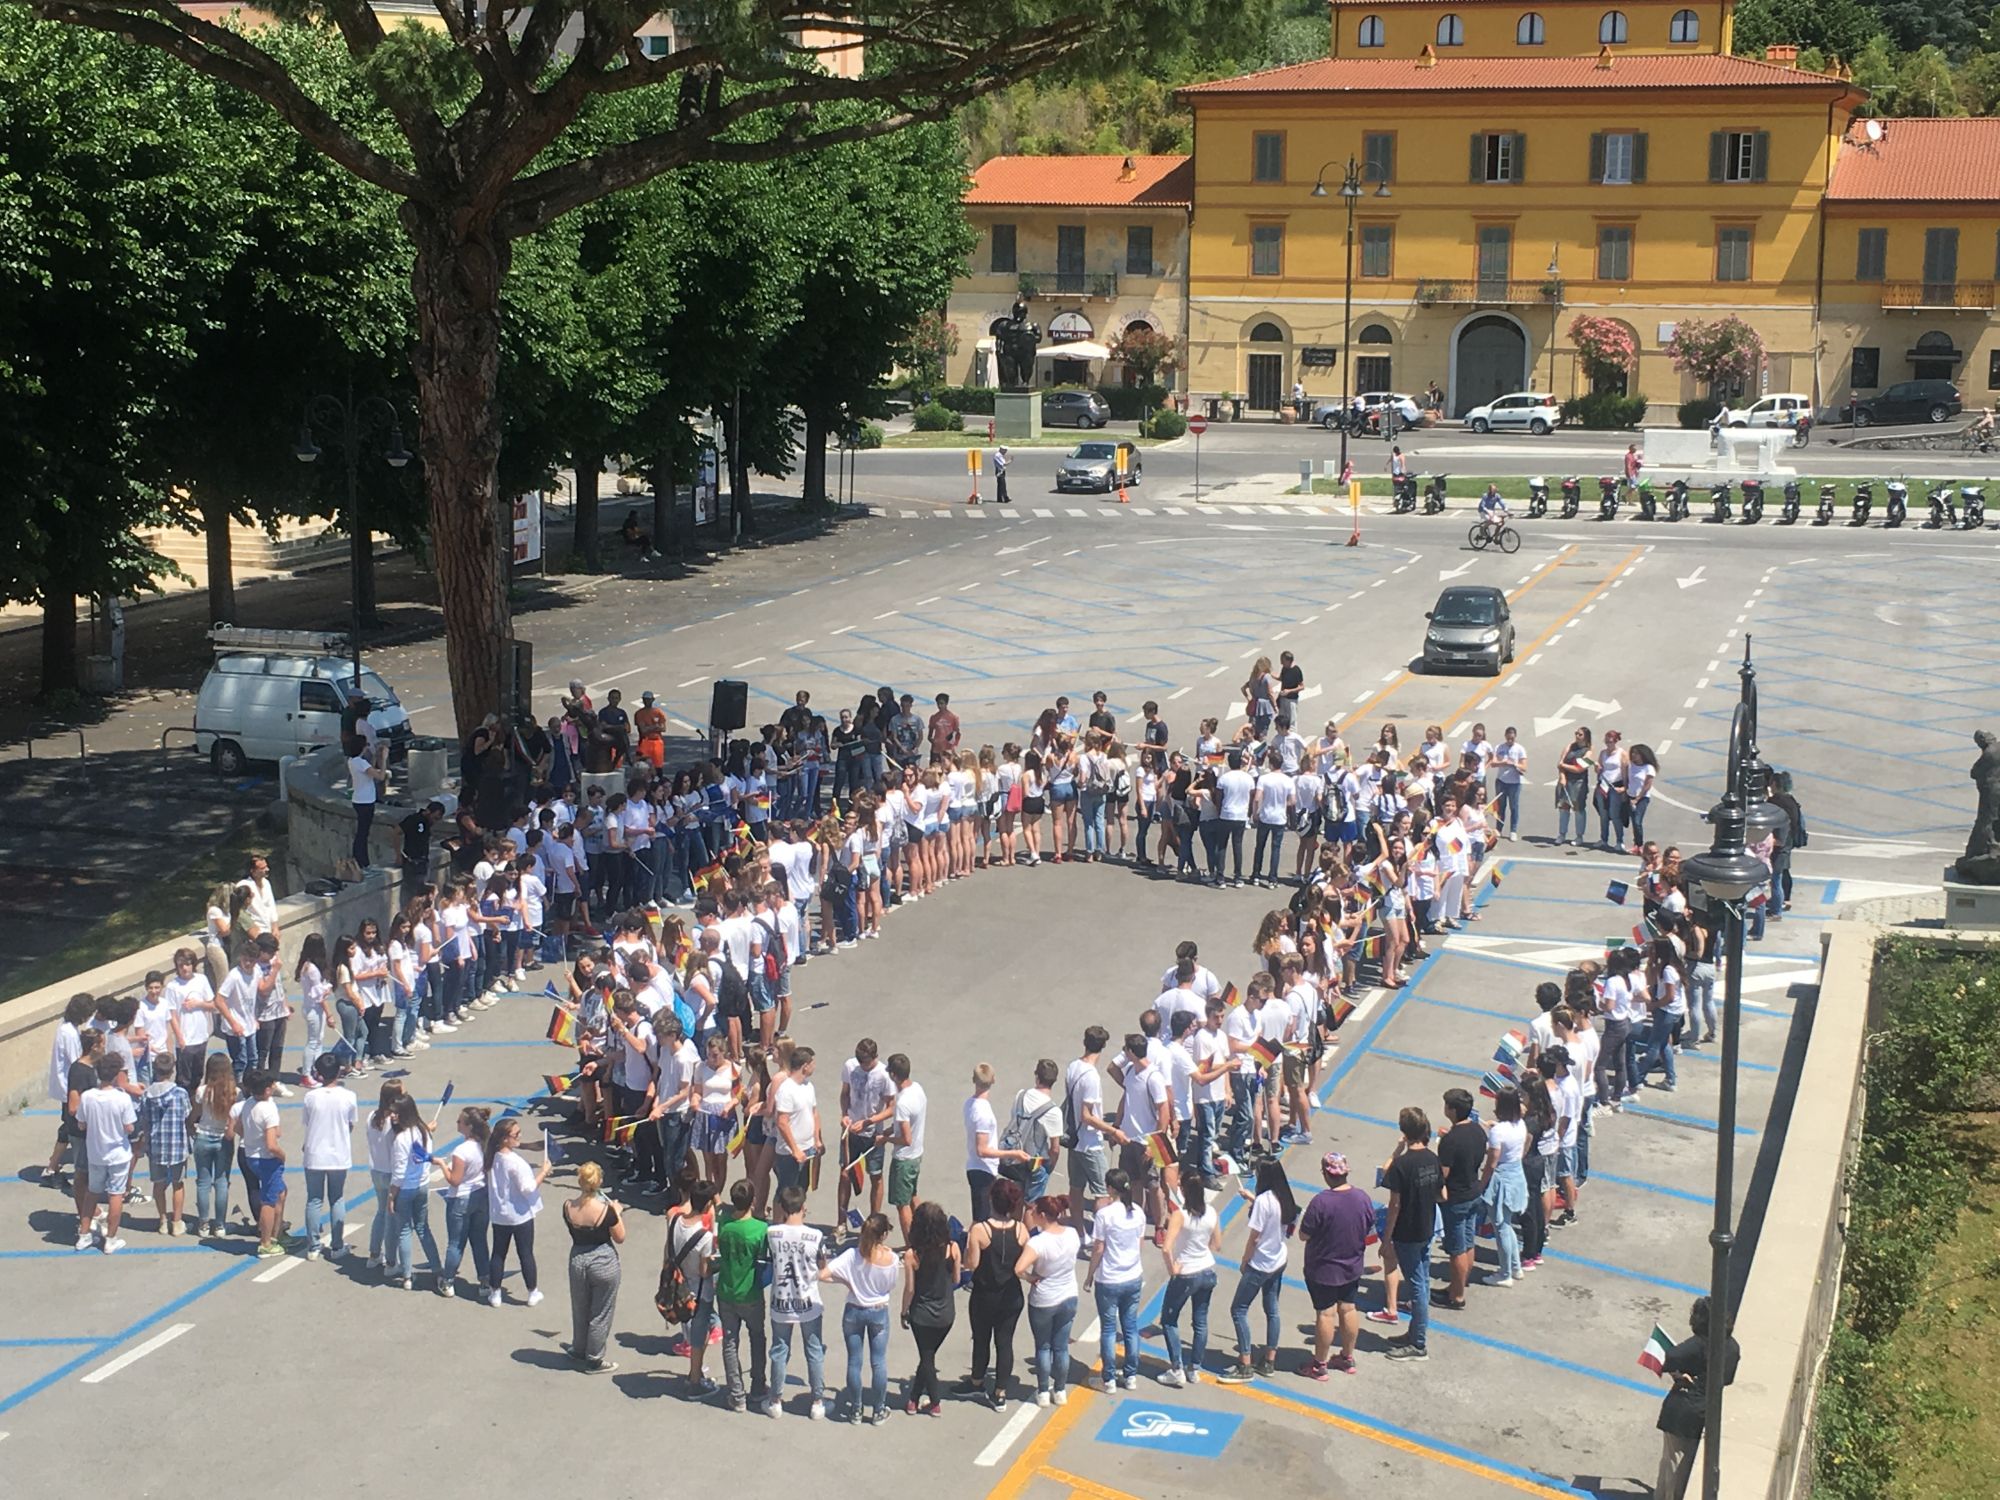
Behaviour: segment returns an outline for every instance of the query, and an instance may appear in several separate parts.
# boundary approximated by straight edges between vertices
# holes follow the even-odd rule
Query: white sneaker
[[[1120,1378],[1119,1384],[1122,1389],[1130,1391],[1138,1389],[1138,1378],[1134,1375],[1127,1375]]]
[[[104,1254],[113,1254],[125,1248],[126,1242],[123,1237],[119,1236],[107,1240],[101,1247]]]
[[[809,1418],[814,1421],[825,1420],[825,1403],[820,1400],[816,1400],[811,1403],[808,1413]]]
[[[544,1299],[544,1295],[538,1288],[528,1293],[526,1300],[526,1305],[532,1307],[540,1304]]]
[[[1051,1398],[1056,1406],[1061,1407],[1066,1405],[1067,1399],[1067,1387],[1053,1391]]]
[[[502,1306],[502,1292],[496,1288],[489,1290],[486,1299],[488,1305],[496,1308]],[[376,1263],[371,1260],[371,1264]]]
[[[87,1230],[79,1234],[75,1243],[75,1250],[80,1252],[89,1250],[94,1248],[96,1243],[95,1231]]]
[[[774,1400],[767,1400],[762,1407],[763,1414],[774,1420],[781,1418],[783,1413],[780,1404]]]
[[[285,1085],[281,1083],[277,1083],[273,1085],[273,1092],[277,1097],[284,1098],[289,1098],[293,1096],[293,1091]]]
[[[1191,1386],[1201,1383],[1205,1378],[1200,1370],[1190,1368],[1185,1373],[1186,1383]]]
[[[1510,1287],[1516,1284],[1515,1278],[1506,1276],[1488,1276],[1482,1279],[1482,1285],[1494,1287]]]
[[[1048,1408],[1051,1404],[1051,1393],[1046,1390],[1038,1390],[1035,1397],[1035,1405],[1039,1408]]]
[[[432,1034],[450,1034],[457,1029],[454,1025],[441,1021],[428,1028]]]
[[[421,1037],[418,1037],[413,1039],[410,1045],[414,1051],[429,1050],[431,1043]]]
[[[1182,1370],[1177,1367],[1170,1367],[1164,1371],[1157,1377],[1160,1384],[1167,1387],[1176,1389],[1184,1387],[1186,1383],[1185,1377]]]

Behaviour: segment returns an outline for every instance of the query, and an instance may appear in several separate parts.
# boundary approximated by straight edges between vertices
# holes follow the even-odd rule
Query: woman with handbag
[[[1581,845],[1588,832],[1590,806],[1589,787],[1594,768],[1592,732],[1586,725],[1576,729],[1572,742],[1564,751],[1559,763],[1555,802],[1558,818],[1557,847]],[[1572,814],[1576,818],[1577,836],[1573,840],[1569,834]]]

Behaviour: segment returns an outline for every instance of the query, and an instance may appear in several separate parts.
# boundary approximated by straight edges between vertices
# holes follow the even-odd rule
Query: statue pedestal
[[[1970,930],[2000,930],[2000,885],[1970,884],[1957,879],[1957,867],[1946,868],[1943,880],[1945,907],[1944,923],[1947,928]]]
[[[1001,442],[1036,439],[1042,436],[1039,393],[1035,391],[1002,391],[995,392],[994,427],[996,439]]]

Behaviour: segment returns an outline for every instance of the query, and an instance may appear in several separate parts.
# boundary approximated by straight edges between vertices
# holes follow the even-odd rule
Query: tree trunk
[[[488,218],[405,202],[400,215],[416,249],[412,283],[419,335],[414,363],[421,414],[420,447],[423,458],[433,552],[446,638],[449,678],[458,735],[466,736],[489,714],[503,710],[512,632],[503,545],[511,530],[503,525],[497,478],[500,426],[495,401],[501,341],[500,293],[510,252]]]
[[[677,534],[677,498],[675,486],[676,470],[674,450],[674,432],[670,431],[667,439],[651,465],[650,481],[653,492],[652,525],[653,546],[656,552],[679,559],[681,554]]]
[[[599,487],[603,466],[603,456],[599,452],[579,452],[571,455],[575,478],[574,552],[582,567],[591,574],[601,572],[603,567],[600,531]]]
[[[41,697],[48,698],[59,692],[76,689],[78,685],[77,663],[78,617],[75,594],[62,581],[54,581],[45,593],[43,602]]]
[[[196,498],[203,525],[206,554],[208,608],[211,624],[233,624],[236,610],[233,579],[232,538],[232,516],[229,507],[216,496],[197,490]]]
[[[828,420],[823,412],[809,407],[806,411],[802,478],[803,498],[808,504],[825,503],[828,499],[826,491]]]
[[[734,394],[725,422],[728,445],[728,480],[730,488],[730,514],[729,540],[733,542],[754,533],[750,513],[749,464],[742,429],[741,393],[739,387]]]

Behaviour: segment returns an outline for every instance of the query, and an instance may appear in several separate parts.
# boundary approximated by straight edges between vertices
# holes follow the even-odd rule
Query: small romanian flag
[[[575,1085],[578,1074],[569,1075],[543,1075],[543,1079],[549,1095],[553,1097],[562,1095]]]
[[[1178,1162],[1178,1154],[1172,1142],[1165,1131],[1158,1131],[1147,1135],[1147,1148],[1149,1157],[1155,1165],[1163,1169]]]
[[[1241,1004],[1242,998],[1240,991],[1234,982],[1226,982],[1222,992],[1221,999],[1226,1009],[1233,1009]]]
[[[1638,1356],[1637,1363],[1655,1374],[1663,1373],[1665,1361],[1673,1346],[1672,1341],[1664,1330],[1656,1324]]]
[[[559,1006],[553,1009],[545,1034],[547,1040],[566,1047],[576,1047],[579,1043],[575,1018]]]

